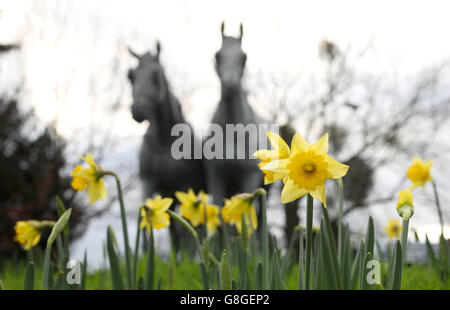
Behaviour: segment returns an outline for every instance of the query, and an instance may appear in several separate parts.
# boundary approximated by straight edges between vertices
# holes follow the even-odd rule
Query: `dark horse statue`
[[[221,99],[212,119],[212,123],[221,127],[225,136],[226,133],[226,125],[233,124],[252,125],[267,124],[263,120],[258,117],[247,102],[247,95],[241,84],[247,57],[241,48],[241,44],[243,33],[243,27],[241,23],[240,28],[240,36],[236,38],[224,35],[224,22],[221,26],[222,42],[221,49],[215,54],[216,68],[221,84]],[[258,161],[250,158],[248,143],[258,141],[266,138],[264,130],[261,135],[255,135],[247,132],[245,135],[245,159],[237,159],[237,155],[231,159],[214,159],[206,161],[208,190],[213,195],[215,204],[222,204],[224,199],[238,193],[247,192],[252,192],[263,184],[263,174],[259,170],[257,165]],[[229,137],[225,137],[223,151],[232,146],[236,155],[239,141],[236,141],[236,134],[232,142],[226,141]]]
[[[132,85],[133,103],[131,107],[133,119],[138,122],[149,121],[150,125],[144,137],[140,153],[140,176],[143,186],[143,194],[147,197],[151,197],[156,193],[166,197],[174,197],[175,191],[186,191],[191,187],[195,192],[206,188],[204,165],[202,160],[186,159],[174,159],[171,153],[172,143],[178,138],[171,135],[172,126],[179,124],[186,124],[192,131],[192,127],[188,124],[182,114],[180,103],[171,92],[165,73],[159,59],[161,47],[158,41],[154,56],[150,51],[140,56],[129,48],[129,52],[139,60],[138,67],[129,70],[128,77]],[[192,144],[197,143],[193,134],[191,134]],[[175,240],[175,247],[179,248],[179,240]],[[171,232],[175,239],[178,233]],[[171,229],[177,225],[170,225]]]

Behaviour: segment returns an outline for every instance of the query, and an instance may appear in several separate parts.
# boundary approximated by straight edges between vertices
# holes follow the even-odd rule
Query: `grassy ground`
[[[157,258],[156,263],[156,273],[155,278],[157,283],[159,280],[162,289],[191,289],[193,290],[202,289],[202,284],[198,265],[187,258],[183,258],[181,262],[173,269],[173,280],[170,280],[169,272],[170,264]],[[405,267],[402,284],[402,289],[419,290],[425,289],[432,290],[450,290],[450,278],[443,282],[436,273],[436,272],[426,266],[416,264]],[[23,289],[23,284],[25,276],[25,262],[19,262],[14,264],[10,262],[6,262],[1,265],[0,272],[0,279],[3,283],[5,289],[9,290],[14,289]],[[92,290],[101,289],[111,289],[111,278],[110,273],[106,270],[100,270],[95,272],[88,274],[86,288]],[[295,267],[288,272],[285,282],[288,289],[296,289],[297,283],[297,271]],[[40,288],[40,282],[42,278],[42,271],[37,269],[36,280],[36,286]],[[139,273],[144,275],[145,261],[141,260],[139,267]],[[385,277],[384,269],[381,277]],[[237,278],[237,270],[235,270],[235,275]]]

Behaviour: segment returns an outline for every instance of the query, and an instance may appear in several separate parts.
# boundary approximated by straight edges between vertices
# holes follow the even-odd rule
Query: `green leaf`
[[[282,257],[281,262],[281,274],[283,278],[284,278],[288,269],[291,265],[293,260],[294,253],[294,245],[297,240],[298,236],[297,228],[293,230],[291,236],[289,240],[288,247],[285,253]]]
[[[261,196],[262,226],[262,245],[263,267],[263,285],[264,283],[263,289],[269,289],[269,247],[268,238],[267,215],[267,194],[266,196],[265,194]]]
[[[0,278],[0,291],[3,290],[5,290],[5,288],[3,283]]]
[[[232,274],[231,269],[228,258],[227,251],[224,249],[222,253],[221,260],[221,285],[223,290],[231,290],[232,288]]]
[[[348,223],[343,229],[343,238],[344,244],[342,250],[342,265],[341,270],[343,281],[344,289],[348,290],[351,289],[351,284],[352,286],[351,279],[351,256],[352,248],[350,238],[350,231]]]
[[[52,289],[56,290],[60,290],[64,289],[65,281],[64,282],[65,278],[64,273],[60,271],[52,288]]]
[[[207,271],[203,262],[200,262],[200,269],[203,286],[204,291],[205,290],[209,290],[208,277]]]
[[[241,233],[243,246],[243,250],[246,254],[247,253],[248,245],[248,233],[246,216],[244,212],[242,212],[241,217],[241,223],[242,229]]]
[[[140,208],[138,212],[137,223],[137,229],[135,243],[134,259],[133,268],[133,285],[136,285],[137,275],[137,271],[139,255],[140,240],[141,228],[140,230],[141,215]]]
[[[368,226],[367,229],[365,242],[366,248],[366,253],[372,253],[373,256],[374,254],[374,239],[375,241],[374,234],[374,224],[373,219],[370,215],[368,222]]]
[[[66,210],[62,216],[61,216],[53,227],[52,231],[47,241],[47,247],[51,247],[59,233],[61,233],[64,228],[68,222],[69,219],[71,214],[71,209],[70,207],[67,211]]]
[[[323,267],[324,282],[323,283],[325,289],[334,289],[332,290],[338,289],[338,280],[337,280],[335,267],[333,262],[331,249],[326,231],[324,219],[322,218],[321,222],[320,231],[322,232],[320,235],[321,241],[320,245],[322,246],[320,250]]]
[[[107,233],[107,251],[110,263],[110,267],[113,287],[116,290],[122,290],[124,289],[124,285],[123,285],[119,262],[115,249],[113,240],[115,239],[114,233],[111,227],[112,226],[108,226]]]
[[[64,265],[66,265],[68,261],[70,256],[69,249],[69,245],[70,239],[69,241],[70,236],[69,231],[69,224],[65,225],[65,226],[63,234],[64,238],[64,252],[65,256],[64,261]],[[58,195],[56,195],[55,198],[56,203],[58,211],[58,216],[60,217],[64,214],[66,210],[64,205],[62,201]]]
[[[87,289],[86,288],[87,270],[87,252],[85,249],[84,256],[82,270],[81,281],[81,285],[80,289],[83,290]]]
[[[27,266],[24,285],[24,290],[34,290],[35,282],[35,269],[34,264],[33,262],[29,262]]]
[[[194,228],[189,224],[186,220],[176,213],[170,210],[167,210],[167,211],[170,215],[173,218],[183,226],[194,238],[198,239],[198,235]]]
[[[274,248],[273,255],[273,271],[276,285],[276,289],[280,289],[284,291],[285,287],[284,281],[282,277],[279,259],[278,251],[275,249]]]
[[[305,284],[305,289],[308,290],[310,289],[311,281],[311,268],[312,246],[312,235],[313,213],[313,199],[312,197],[309,193],[307,196],[307,209],[306,230],[307,228],[306,237],[306,249]]]
[[[436,256],[433,249],[431,244],[426,234],[426,246],[429,259],[430,262],[431,260],[431,264],[434,268],[438,268],[439,267],[437,261]]]
[[[363,270],[363,275],[360,280],[362,284],[361,287],[361,289],[365,290],[369,290],[373,289],[373,285],[369,284],[367,280],[367,276],[370,271],[367,267],[369,261],[372,260],[372,253],[368,252],[370,253],[367,253],[364,261]]]
[[[147,290],[153,290],[154,288],[155,274],[155,256],[154,237],[154,233],[152,225],[150,229],[149,242],[149,246],[147,252],[147,260],[145,272],[144,285],[144,289]]]
[[[258,290],[264,289],[263,288],[263,270],[262,263],[258,263],[256,271],[255,289]]]
[[[305,259],[304,254],[303,235],[303,229],[300,228],[299,233],[299,252],[298,271],[298,288],[299,290],[303,290],[305,289],[304,270],[304,261]]]
[[[142,276],[140,276],[138,282],[138,290],[143,290],[144,288],[144,280]]]
[[[403,267],[402,256],[402,250],[400,241],[397,240],[395,244],[394,252],[393,253],[391,263],[391,269],[389,274],[388,283],[388,289],[393,290],[400,290],[401,288],[402,272]]]
[[[351,277],[351,289],[355,289],[357,288],[360,271],[360,268],[363,255],[366,253],[365,246],[365,242],[366,241],[362,240],[359,247],[355,258],[352,266]]]
[[[339,267],[338,257],[335,240],[333,234],[333,232],[329,218],[327,209],[323,206],[324,232],[325,232],[324,237],[325,245],[327,248],[326,254],[327,252],[330,256],[331,264],[333,275],[336,280],[336,287],[339,289],[343,289],[343,285],[341,273]]]
[[[52,278],[50,273],[51,273],[50,267],[51,259],[51,244],[47,246],[45,253],[44,263],[43,278],[42,285],[42,289],[47,290],[51,288],[51,284]]]

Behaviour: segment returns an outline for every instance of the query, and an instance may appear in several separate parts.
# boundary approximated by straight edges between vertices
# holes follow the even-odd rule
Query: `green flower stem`
[[[338,199],[339,203],[338,220],[338,257],[340,263],[342,261],[343,251],[343,244],[344,244],[342,228],[343,222],[343,183],[341,178],[339,178],[338,180],[337,178],[338,190]]]
[[[141,228],[140,230],[141,214],[141,209],[139,209],[138,212],[137,231],[136,236],[135,247],[134,256],[133,275],[133,282],[135,286],[137,282],[137,270],[139,254],[140,240],[140,236]]]
[[[408,233],[409,225],[409,220],[403,220],[401,236],[401,241],[402,255],[402,259],[404,265],[406,261],[407,247]]]
[[[125,255],[127,275],[127,286],[129,290],[133,288],[132,266],[131,268],[132,261],[131,256],[131,249],[130,249],[128,233],[126,215],[120,179],[114,172],[108,171],[103,171],[104,175],[109,175],[114,177],[116,181],[117,188],[120,207],[121,216],[123,232],[125,248]]]
[[[48,244],[45,251],[44,266],[43,273],[42,288],[43,290],[47,290],[50,289],[50,285],[49,283],[51,275],[49,274],[51,273],[50,268],[51,254],[51,250],[52,244]]]
[[[265,289],[269,289],[269,251],[268,238],[267,215],[267,196],[265,192],[261,194],[262,228],[263,262],[263,288]]]
[[[305,289],[308,290],[310,289],[311,265],[312,247],[312,235],[313,213],[313,199],[312,197],[309,193],[307,196],[307,211],[306,234],[306,250],[305,283]]]
[[[435,202],[437,207],[440,223],[441,227],[441,234],[443,234],[444,227],[443,218],[442,212],[439,199],[437,188],[435,181],[430,182],[432,183],[435,198]]]

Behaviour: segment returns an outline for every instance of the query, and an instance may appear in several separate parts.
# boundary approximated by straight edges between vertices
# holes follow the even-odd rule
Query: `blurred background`
[[[16,220],[56,218],[53,196],[58,193],[74,211],[71,224],[73,237],[72,258],[81,259],[85,250],[89,253],[90,265],[101,266],[103,258],[102,248],[108,224],[120,231],[119,209],[113,184],[107,184],[110,194],[106,201],[89,206],[85,194],[77,195],[70,187],[70,172],[78,161],[76,154],[93,153],[103,167],[120,174],[125,190],[129,219],[134,219],[142,198],[138,173],[138,154],[148,123],[137,124],[131,117],[131,87],[127,77],[128,69],[136,66],[137,60],[128,54],[127,46],[140,53],[154,51],[156,39],[161,41],[161,61],[173,92],[181,102],[183,113],[198,134],[207,127],[220,99],[220,83],[214,68],[214,55],[221,45],[220,23],[226,21],[226,35],[237,36],[241,21],[244,27],[243,48],[248,57],[244,81],[250,103],[256,113],[280,125],[285,132],[299,131],[312,142],[326,131],[330,132],[331,153],[340,161],[350,164],[351,170],[345,179],[346,219],[356,236],[365,231],[368,216],[373,215],[378,234],[382,239],[389,218],[398,219],[395,209],[398,192],[409,184],[405,173],[415,155],[434,160],[432,175],[437,182],[446,224],[450,217],[450,138],[450,51],[448,5],[445,1],[233,1],[170,0],[166,1],[74,1],[13,0],[0,2],[0,257],[11,257],[20,253],[18,244],[12,241]],[[432,242],[438,242],[440,229],[432,188],[415,190],[415,213],[410,225],[423,243],[426,233]],[[275,186],[270,194],[271,230],[282,243],[295,225],[304,223],[304,201],[300,200],[298,207],[288,209],[279,204],[279,189]],[[157,246],[162,254],[169,251],[168,231],[157,232]],[[333,201],[336,190],[330,185],[328,198],[332,215],[337,215]],[[134,221],[130,221],[130,232],[136,232]],[[449,238],[450,228],[447,224],[443,233]]]

